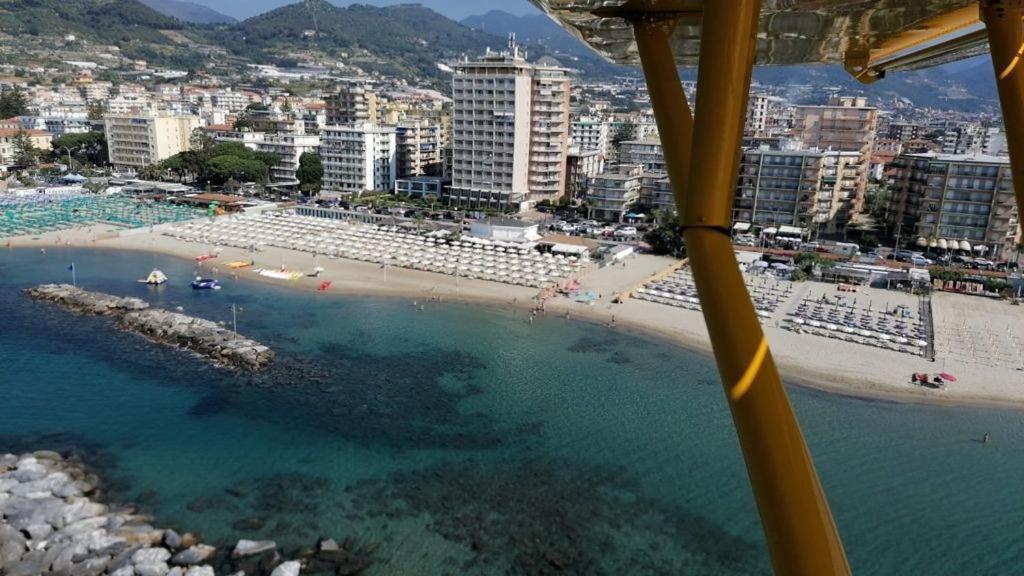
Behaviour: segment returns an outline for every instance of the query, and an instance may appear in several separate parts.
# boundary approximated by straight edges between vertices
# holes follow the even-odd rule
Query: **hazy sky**
[[[518,15],[538,12],[527,0],[418,0],[419,3],[443,14],[455,20],[460,20],[468,16],[485,13],[490,10],[500,9]],[[242,19],[288,4],[293,3],[297,0],[189,0],[195,3],[205,5],[227,15]],[[416,2],[417,0],[328,0],[335,4],[344,6],[355,3],[381,5]]]

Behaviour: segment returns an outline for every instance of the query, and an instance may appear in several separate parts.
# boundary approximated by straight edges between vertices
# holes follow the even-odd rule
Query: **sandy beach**
[[[941,293],[933,298],[936,340],[936,360],[785,330],[780,322],[794,300],[807,290],[817,294],[836,289],[831,285],[807,281],[763,326],[781,373],[788,383],[859,397],[909,402],[1024,409],[1024,377],[1020,346],[1024,341],[1024,308],[979,297]],[[376,264],[321,256],[317,261],[310,253],[273,247],[254,253],[255,266],[309,272],[318,264],[324,269],[319,278],[303,277],[293,281],[273,280],[257,275],[249,268],[233,271],[225,265],[234,260],[251,260],[249,251],[225,246],[216,258],[203,265],[204,273],[226,280],[236,275],[239,280],[262,280],[312,292],[325,280],[333,283],[324,295],[360,295],[403,298],[418,302],[456,301],[501,308],[516,307],[525,311],[534,307],[538,289]],[[653,275],[678,265],[675,259],[643,255],[630,258],[624,264],[589,270],[581,279],[582,289],[591,291],[599,297],[589,306],[560,296],[547,300],[545,314],[563,316],[656,337],[710,355],[710,344],[701,312],[628,298],[618,305],[612,302],[616,295],[629,293]],[[162,225],[152,229],[120,230],[107,225],[9,239],[8,246],[41,248],[63,246],[150,251],[191,260],[215,248],[164,236]],[[915,372],[944,372],[958,376],[942,390],[910,384],[910,375]],[[870,288],[859,291],[866,298],[900,302],[906,295]]]

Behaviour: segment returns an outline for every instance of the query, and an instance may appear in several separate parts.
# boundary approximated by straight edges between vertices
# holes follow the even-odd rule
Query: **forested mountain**
[[[323,0],[310,0],[276,9],[229,27],[220,27],[209,37],[236,54],[270,58],[274,55],[302,50],[315,50],[334,55],[346,54],[362,67],[402,75],[419,74],[430,76],[439,74],[437,63],[443,60],[456,58],[463,54],[477,55],[487,47],[500,45],[501,39],[468,28],[420,5],[409,4],[383,7],[355,5],[345,8],[337,7]]]
[[[200,24],[212,24],[237,23],[237,19],[200,4],[179,0],[138,0],[142,3],[163,14],[185,22]]]

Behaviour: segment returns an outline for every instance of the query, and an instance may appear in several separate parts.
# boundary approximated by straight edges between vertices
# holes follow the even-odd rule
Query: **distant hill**
[[[72,34],[81,40],[118,46],[123,54],[130,58],[147,60],[161,64],[185,67],[202,62],[202,56],[169,41],[165,31],[188,35],[187,24],[162,14],[134,0],[1,0],[0,5],[0,31],[13,36],[40,37],[62,36]]]
[[[337,7],[323,0],[308,0],[303,2],[282,7],[246,20],[235,26],[218,28],[209,38],[239,55],[267,57],[274,53],[312,49],[331,54],[348,53],[351,57],[363,53],[369,57],[355,62],[361,67],[404,76],[415,74],[430,77],[440,74],[437,63],[442,60],[458,58],[462,55],[478,55],[488,46],[496,46],[500,39],[466,27],[420,5],[408,4],[383,7],[355,5],[345,8]]]
[[[138,0],[143,4],[167,16],[175,18],[184,22],[200,24],[227,24],[239,22],[235,18],[221,13],[211,8],[196,3],[178,0]]]

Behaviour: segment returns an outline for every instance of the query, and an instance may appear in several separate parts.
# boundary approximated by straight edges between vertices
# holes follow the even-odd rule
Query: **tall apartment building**
[[[783,109],[784,102],[781,98],[765,93],[754,93],[749,96],[744,130],[744,134],[763,136],[777,133],[788,127],[788,118]]]
[[[856,171],[849,166],[859,167],[859,153],[853,152],[806,150],[783,150],[751,149],[742,153],[737,188],[733,204],[733,220],[736,224],[751,226],[757,229],[785,226],[801,229],[804,235],[841,232],[847,225],[857,190]]]
[[[359,124],[351,126],[327,126],[321,133],[320,155],[324,171],[323,191],[358,195],[365,191],[388,191],[393,189],[397,173],[396,131],[394,127],[381,127],[370,124]]]
[[[608,158],[609,131],[610,123],[600,118],[592,117],[581,117],[571,121],[570,134],[570,145],[581,150],[594,150],[604,158]]]
[[[898,225],[903,238],[920,247],[935,247],[967,251],[994,259],[1011,257],[1014,245],[1022,239],[1009,162],[1008,158],[983,155],[952,155],[936,153],[900,154],[893,163],[895,189],[890,206],[890,220]]]
[[[397,164],[397,178],[406,178],[426,175],[433,176],[440,175],[442,170],[441,145],[441,131],[439,126],[430,124],[425,121],[413,121],[401,121],[396,128]]]
[[[104,118],[105,129],[110,161],[117,169],[138,170],[157,163],[176,154],[190,149],[190,139],[193,131],[200,126],[200,118],[192,115],[175,116],[165,112],[151,112],[138,114],[107,114]]]
[[[452,163],[452,184],[447,201],[450,205],[507,210],[520,210],[540,200],[555,200],[564,193],[566,159],[569,131],[569,79],[566,69],[528,64],[514,44],[510,43],[508,51],[487,53],[478,60],[459,63],[453,79]]]
[[[878,109],[866,105],[866,99],[862,97],[833,97],[828,106],[799,106],[795,109],[793,136],[800,140],[805,148],[859,153],[860,161],[857,168],[855,196],[848,207],[850,219],[856,217],[862,207],[870,169],[870,163],[878,122]],[[855,168],[844,163],[845,169]]]
[[[571,200],[575,200],[585,194],[588,179],[604,171],[604,158],[598,151],[587,149],[582,150],[573,146],[567,154],[566,171],[566,183],[565,196]]]
[[[589,179],[587,197],[592,202],[595,217],[606,221],[621,221],[625,215],[640,199],[641,187],[644,170],[642,165],[620,165],[612,169],[604,172]]]
[[[665,163],[663,151],[660,139],[656,138],[651,138],[640,140],[629,140],[620,142],[618,153],[618,164],[638,164],[643,166],[645,170],[665,171]]]
[[[377,123],[381,120],[378,115],[379,110],[378,95],[370,87],[363,85],[347,84],[339,87],[338,91],[324,97],[327,125],[351,125],[359,123]]]
[[[276,154],[280,157],[280,161],[270,169],[271,181],[279,184],[298,185],[296,174],[299,164],[299,159],[303,153],[317,153],[320,145],[320,138],[316,135],[294,134],[269,134],[255,142],[255,150],[262,152],[268,152]]]

